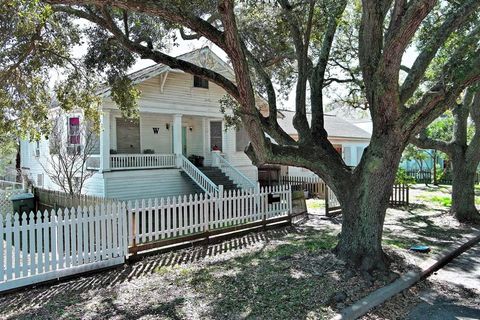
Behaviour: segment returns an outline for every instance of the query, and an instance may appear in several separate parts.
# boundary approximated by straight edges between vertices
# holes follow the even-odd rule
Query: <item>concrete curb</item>
[[[352,305],[344,309],[338,314],[331,319],[334,320],[351,320],[359,318],[375,307],[383,303],[395,295],[409,288],[422,279],[427,277],[447,264],[462,253],[474,246],[476,244],[480,242],[480,232],[476,232],[473,236],[467,237],[468,241],[461,243],[457,242],[453,245],[461,245],[452,250],[450,249],[442,252],[432,259],[427,260],[423,265],[427,264],[430,266],[422,268],[421,272],[410,271],[403,275],[398,279],[392,283],[381,288],[373,292],[364,298],[358,301]],[[432,260],[435,262],[432,264]]]

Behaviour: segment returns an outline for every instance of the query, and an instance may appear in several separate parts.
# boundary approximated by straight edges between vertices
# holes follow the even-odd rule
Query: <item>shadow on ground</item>
[[[320,231],[309,228],[288,227],[259,233],[253,233],[218,244],[187,249],[149,257],[137,263],[49,286],[41,286],[6,295],[0,298],[1,317],[22,319],[81,318],[87,319],[106,318],[129,319],[154,316],[171,319],[198,318],[227,319],[249,317],[268,319],[275,318],[304,318],[312,314],[325,316],[333,312],[327,305],[332,295],[348,283],[350,290],[347,297],[340,297],[339,300],[356,300],[358,295],[363,295],[365,283],[358,275],[346,270],[342,262],[329,252],[338,239],[330,230]]]

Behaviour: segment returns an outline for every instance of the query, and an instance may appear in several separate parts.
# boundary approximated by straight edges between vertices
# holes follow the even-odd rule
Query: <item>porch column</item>
[[[173,117],[173,151],[177,158],[177,167],[181,167],[180,157],[182,154],[182,115],[180,114],[175,114]]]
[[[100,172],[110,171],[110,111],[104,109],[100,117],[101,130],[100,137]]]

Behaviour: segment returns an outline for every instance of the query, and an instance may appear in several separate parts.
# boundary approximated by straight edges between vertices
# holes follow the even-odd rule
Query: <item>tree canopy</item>
[[[385,212],[401,154],[409,140],[452,105],[466,88],[480,79],[479,28],[479,1],[393,0],[334,1],[330,0],[280,0],[273,2],[248,2],[228,0],[153,1],[149,0],[7,0],[3,10],[17,18],[12,26],[7,20],[1,23],[16,29],[21,28],[24,18],[32,24],[19,34],[2,41],[9,58],[2,63],[2,74],[13,75],[8,70],[29,66],[26,84],[41,86],[41,98],[35,105],[44,116],[48,97],[44,81],[51,67],[68,69],[66,81],[59,84],[56,93],[60,106],[91,105],[92,84],[107,81],[111,88],[112,98],[126,115],[135,117],[139,93],[124,74],[137,58],[148,59],[197,75],[222,87],[238,105],[238,115],[249,134],[251,143],[246,152],[254,162],[302,166],[314,171],[337,193],[344,217],[337,253],[349,262],[368,270],[385,267],[386,260],[381,247],[382,228]],[[345,101],[368,110],[373,122],[372,139],[358,166],[353,169],[347,166],[328,139],[324,124],[325,93],[336,85]],[[230,79],[214,71],[168,55],[168,45],[177,41],[179,36],[186,41],[203,37],[226,53],[236,78]],[[298,141],[291,138],[277,123],[279,98],[291,89],[295,92],[293,124],[298,133]],[[4,90],[10,102],[18,103],[20,94],[37,92],[21,85],[13,77]],[[73,64],[71,48],[82,38],[86,54]],[[402,59],[407,49],[413,46],[418,54],[411,66],[402,65]],[[256,97],[260,93],[268,102],[269,115],[262,115],[256,107]],[[46,46],[55,45],[46,52],[36,44],[45,42]],[[10,48],[20,48],[27,58]],[[25,103],[18,108],[31,112]],[[307,119],[308,110],[312,112],[311,123]],[[28,51],[30,42],[36,50]]]

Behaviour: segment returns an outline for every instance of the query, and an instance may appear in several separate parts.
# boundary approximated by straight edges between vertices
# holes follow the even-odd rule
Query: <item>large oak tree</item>
[[[254,162],[302,166],[315,172],[335,191],[342,206],[343,218],[342,231],[336,251],[341,258],[365,270],[387,267],[387,262],[381,244],[384,217],[402,152],[408,141],[442,113],[463,90],[480,78],[480,60],[478,41],[478,15],[480,0],[441,1],[429,0],[364,0],[360,2],[343,0],[279,0],[271,3],[225,0],[156,1],[152,0],[46,0],[38,5],[51,8],[51,16],[69,21],[80,18],[89,21],[88,32],[83,34],[88,39],[88,52],[84,66],[95,74],[103,73],[112,85],[112,97],[124,111],[133,105],[137,93],[123,75],[136,56],[198,75],[221,86],[236,102],[243,126],[247,129],[252,143],[246,151]],[[328,135],[324,127],[324,89],[332,83],[354,83],[373,120],[373,133],[370,144],[357,167],[353,169],[346,165],[328,140]],[[168,56],[164,42],[175,37],[174,28],[185,39],[206,38],[226,53],[236,75],[234,81],[214,71]],[[295,115],[293,124],[298,132],[298,141],[293,140],[277,123],[278,95],[290,88],[295,92]],[[419,54],[411,67],[402,67],[402,58],[409,46],[416,46]],[[255,106],[256,89],[268,100],[269,116],[263,116]],[[339,78],[340,69],[348,70],[349,59],[358,60],[358,72],[349,72],[350,79]],[[464,34],[454,44],[450,43],[452,34]],[[440,56],[445,58],[432,69],[432,61]],[[441,55],[448,42],[449,55]],[[307,110],[312,112],[311,124],[307,119]],[[357,13],[358,19],[349,19]]]
[[[475,184],[477,169],[480,162],[480,92],[478,88],[474,86],[467,90],[461,102],[456,102],[452,108],[453,121],[450,134],[451,138],[447,140],[433,137],[427,130],[423,131],[418,137],[413,137],[412,142],[419,147],[426,149],[435,149],[444,152],[449,158],[451,162],[452,172],[452,204],[451,211],[455,214],[459,221],[466,222],[480,222],[480,215],[475,205]],[[473,136],[469,137],[469,115],[474,124],[475,130]]]

